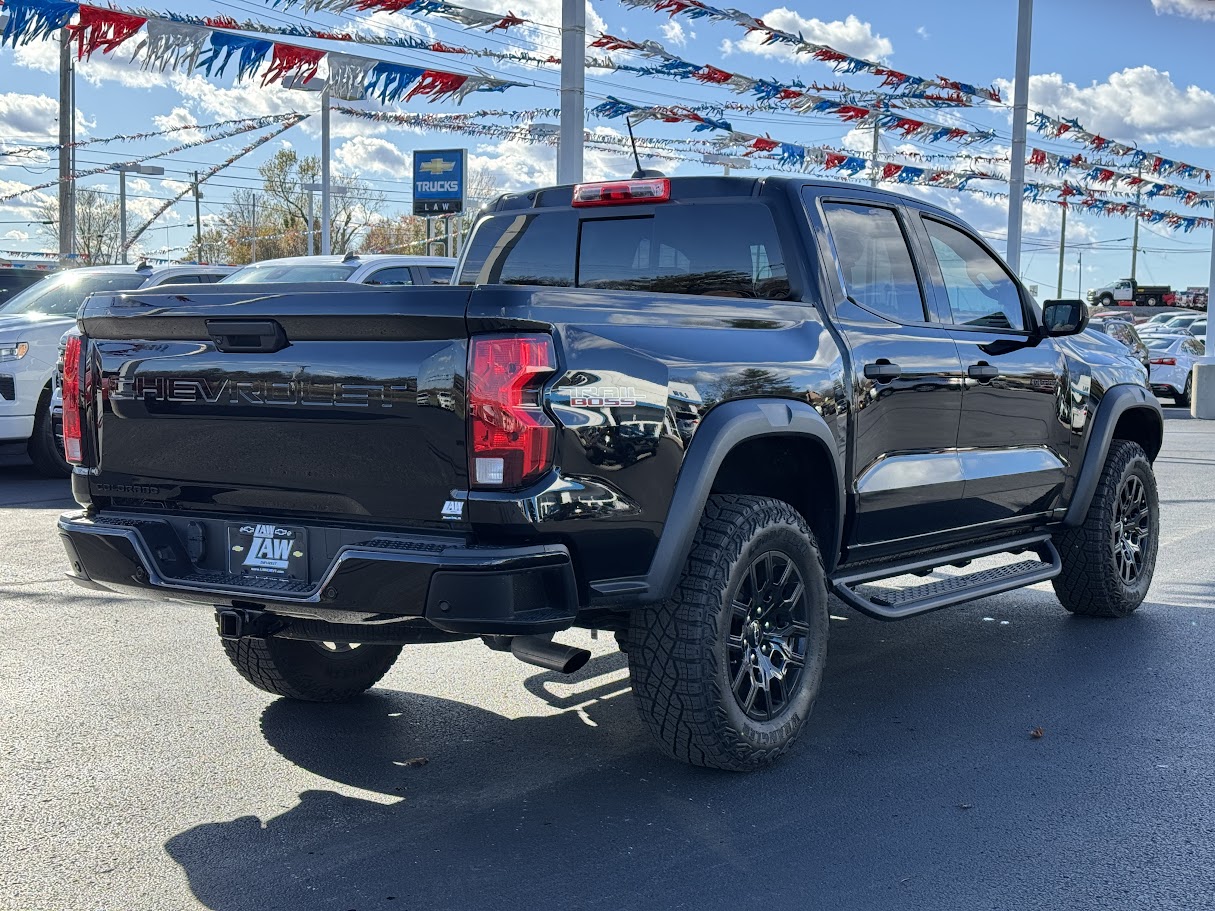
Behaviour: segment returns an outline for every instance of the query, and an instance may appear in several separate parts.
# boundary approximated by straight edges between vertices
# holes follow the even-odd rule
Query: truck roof
[[[761,177],[727,176],[699,176],[669,177],[672,201],[725,197],[745,197],[757,195],[763,186],[782,186],[793,192],[805,186],[838,191],[842,194],[876,200],[885,199],[891,202],[908,202],[929,209],[951,219],[956,217],[946,210],[919,197],[854,183],[799,176],[774,175]],[[503,194],[486,207],[486,212],[497,212],[528,208],[570,207],[574,185],[567,184],[540,188],[520,193]],[[603,181],[585,181],[582,183],[622,183],[634,179],[649,179],[652,172],[645,178],[621,178]]]

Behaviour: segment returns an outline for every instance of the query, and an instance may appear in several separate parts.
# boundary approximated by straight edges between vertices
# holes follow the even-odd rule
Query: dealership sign
[[[463,211],[466,169],[466,150],[413,151],[413,214],[420,216],[434,216],[458,214]]]

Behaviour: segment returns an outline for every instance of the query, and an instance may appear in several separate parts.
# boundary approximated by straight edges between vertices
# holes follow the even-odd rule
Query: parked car
[[[1140,330],[1146,327],[1158,327],[1180,316],[1201,316],[1197,310],[1173,308],[1164,312],[1157,313],[1138,323]],[[1123,315],[1116,312],[1109,314],[1094,314],[1095,317],[1108,315],[1118,317]]]
[[[1205,320],[1205,315],[1201,313],[1187,313],[1175,316],[1163,322],[1148,326],[1139,330],[1141,337],[1146,337],[1153,334],[1162,335],[1175,334],[1179,331],[1188,331],[1190,326],[1200,320]]]
[[[348,254],[344,256],[302,256],[263,260],[243,267],[224,279],[224,283],[299,282],[341,281],[375,285],[426,285],[450,282],[456,262],[456,258],[383,254]]]
[[[57,267],[43,264],[22,264],[6,262],[0,262],[0,306],[19,293],[52,274]]]
[[[1203,341],[1190,335],[1153,336],[1146,341],[1150,354],[1150,386],[1155,394],[1170,397],[1179,405],[1188,406],[1191,400],[1193,367],[1196,361],[1205,354],[1205,345]]]
[[[71,471],[56,440],[52,411],[55,370],[60,338],[73,325],[78,308],[89,294],[100,291],[122,291],[172,284],[211,284],[232,271],[232,267],[191,265],[141,266],[87,267],[58,272],[35,283],[0,306],[0,450],[28,453],[38,471],[48,476],[65,476]]]
[[[1090,328],[1109,336],[1127,347],[1145,369],[1149,369],[1149,357],[1148,350],[1133,324],[1129,320],[1114,318],[1093,318],[1089,324]]]
[[[1117,341],[1086,331],[1087,307],[1076,299],[1041,306],[973,228],[923,199],[799,176],[651,178],[556,187],[500,197],[478,216],[453,286],[406,289],[327,283],[293,286],[218,284],[181,303],[169,293],[93,295],[65,354],[65,422],[78,510],[59,519],[72,577],[87,587],[217,607],[217,633],[232,664],[252,685],[282,697],[336,703],[376,685],[407,645],[469,638],[559,673],[579,669],[591,654],[551,639],[572,626],[613,632],[626,655],[637,708],[662,750],[685,763],[738,770],[756,769],[786,753],[809,716],[821,684],[830,630],[828,592],[872,618],[896,620],[1050,579],[1066,611],[1117,618],[1137,610],[1151,583],[1161,529],[1152,462],[1162,446],[1163,416],[1142,368]],[[1004,559],[903,587],[895,579],[991,557]]]

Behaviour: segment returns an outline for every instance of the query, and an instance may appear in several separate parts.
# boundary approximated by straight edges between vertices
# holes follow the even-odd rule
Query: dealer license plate
[[[236,575],[254,575],[306,581],[308,577],[307,551],[305,531],[301,528],[261,523],[243,523],[228,525],[229,573]]]

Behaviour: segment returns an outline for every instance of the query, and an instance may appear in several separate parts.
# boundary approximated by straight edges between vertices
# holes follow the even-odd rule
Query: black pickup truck
[[[74,579],[90,587],[216,606],[219,635],[232,664],[255,686],[291,699],[337,701],[374,686],[406,645],[474,638],[549,669],[576,670],[589,655],[552,639],[570,626],[612,631],[627,656],[638,709],[666,753],[697,765],[749,770],[785,752],[807,719],[823,678],[831,594],[870,618],[899,619],[1048,579],[1070,613],[1117,618],[1137,609],[1151,583],[1158,542],[1158,503],[1152,463],[1162,444],[1162,415],[1134,358],[1092,340],[1081,301],[1036,302],[974,231],[943,209],[885,192],[804,179],[691,177],[563,186],[500,198],[479,216],[452,286],[406,289],[312,285],[234,285],[93,296],[83,307],[66,355],[64,437],[79,506],[58,523]]]

